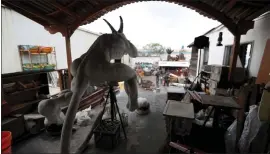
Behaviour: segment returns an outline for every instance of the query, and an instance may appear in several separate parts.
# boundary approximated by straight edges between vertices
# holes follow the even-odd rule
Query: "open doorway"
[[[247,42],[249,43],[244,43],[240,44],[240,48],[239,55],[240,61],[242,65],[246,70],[247,71],[249,67],[253,44],[252,42]],[[232,45],[227,45],[229,46],[225,46],[224,56],[223,61],[223,65],[227,66],[230,65],[230,57],[232,53]]]

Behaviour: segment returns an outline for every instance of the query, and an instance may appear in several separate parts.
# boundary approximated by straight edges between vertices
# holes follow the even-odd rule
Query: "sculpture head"
[[[104,39],[104,46],[110,53],[110,58],[113,59],[121,59],[121,58],[124,54],[128,54],[132,57],[137,57],[137,50],[135,46],[127,39],[123,32],[123,20],[121,16],[120,17],[120,27],[118,31],[116,31],[112,25],[105,19],[103,19],[108,25],[110,28],[112,32],[111,34],[105,34],[103,35]]]

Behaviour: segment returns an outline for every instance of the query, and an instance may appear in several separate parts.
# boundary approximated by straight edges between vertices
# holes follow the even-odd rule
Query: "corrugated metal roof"
[[[111,11],[128,4],[146,1],[148,0],[113,0],[2,0],[2,4],[37,22],[42,25],[48,30],[52,33],[60,32],[65,36],[67,31],[66,28],[70,29],[69,33],[73,33],[75,29],[82,25],[90,23],[94,21],[103,15]],[[222,23],[232,31],[234,30],[234,26],[230,23],[237,24],[238,21],[250,21],[254,19],[264,13],[270,10],[270,1],[268,0],[198,0],[167,0],[166,2],[174,3],[194,10],[201,14],[210,18],[218,20]]]

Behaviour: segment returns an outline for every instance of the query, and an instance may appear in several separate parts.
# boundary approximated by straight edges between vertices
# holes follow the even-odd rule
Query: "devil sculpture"
[[[104,19],[110,28],[112,32],[111,34],[104,34],[98,37],[96,40],[88,50],[88,51],[79,58],[73,61],[71,68],[71,72],[73,76],[71,90],[73,94],[71,98],[66,116],[63,127],[61,137],[61,154],[66,154],[70,152],[70,143],[71,139],[72,127],[79,104],[80,100],[88,85],[97,85],[101,83],[108,82],[106,83],[114,82],[125,81],[124,86],[129,99],[127,104],[127,108],[131,111],[138,109],[138,104],[137,100],[138,94],[136,80],[136,74],[134,70],[128,66],[124,64],[120,63],[110,63],[111,59],[121,59],[124,54],[128,54],[132,57],[137,57],[137,50],[135,46],[127,39],[123,33],[123,21],[120,15],[120,27],[117,32],[113,27],[108,21]]]

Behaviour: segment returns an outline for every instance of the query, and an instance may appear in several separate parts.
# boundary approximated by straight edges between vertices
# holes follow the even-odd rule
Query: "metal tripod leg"
[[[119,117],[123,131],[125,138],[126,140],[127,138],[124,126],[121,115],[119,109],[117,102],[115,102],[115,104]]]
[[[122,129],[123,129],[123,132],[124,134],[126,140],[127,138],[124,126],[121,115],[119,109],[117,102],[116,96],[113,90],[113,86],[110,86],[109,92],[110,94],[111,104],[111,108],[114,108],[115,107],[118,113]],[[111,115],[114,115],[114,109],[111,109]],[[114,116],[111,117],[113,121],[114,117]]]

